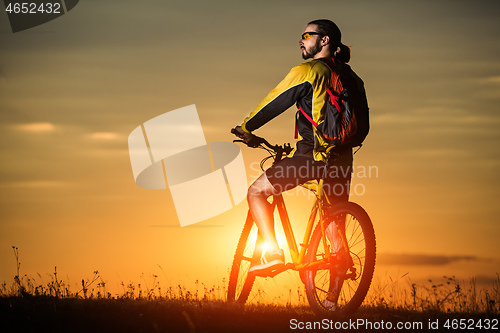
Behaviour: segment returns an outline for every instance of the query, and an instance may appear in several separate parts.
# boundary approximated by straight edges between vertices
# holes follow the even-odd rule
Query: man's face
[[[299,41],[299,45],[301,49],[303,59],[305,60],[314,57],[317,53],[321,51],[322,47],[321,44],[321,40],[322,36],[315,34],[307,34],[308,32],[317,33],[317,25],[311,24],[306,27],[304,31],[303,38]]]

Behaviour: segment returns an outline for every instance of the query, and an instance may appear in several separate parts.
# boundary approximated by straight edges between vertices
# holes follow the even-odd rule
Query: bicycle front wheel
[[[331,215],[339,227],[339,231],[344,233],[350,257],[349,262],[344,269],[339,270],[332,261],[329,265],[324,265],[314,269],[306,270],[305,278],[306,294],[311,307],[315,312],[322,315],[329,314],[350,314],[356,311],[363,301],[368,291],[374,272],[376,252],[375,236],[372,223],[368,215],[362,207],[352,202],[345,202],[334,206]],[[318,224],[313,233],[307,255],[308,262],[328,259],[325,254],[325,244],[331,253],[333,248],[338,248],[339,244],[331,244],[329,237],[322,237],[322,225]]]
[[[230,301],[236,301],[240,303],[245,303],[249,295],[255,280],[255,275],[248,273],[251,262],[257,261],[261,258],[263,249],[264,241],[257,228],[249,212],[237,246],[230,274],[229,280],[227,300]]]

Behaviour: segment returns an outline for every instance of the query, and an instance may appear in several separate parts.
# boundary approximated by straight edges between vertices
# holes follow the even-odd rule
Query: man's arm
[[[248,134],[257,129],[286,110],[298,101],[302,97],[308,94],[313,88],[310,79],[310,75],[311,63],[304,63],[293,68],[287,75],[259,104],[245,119],[240,128]]]

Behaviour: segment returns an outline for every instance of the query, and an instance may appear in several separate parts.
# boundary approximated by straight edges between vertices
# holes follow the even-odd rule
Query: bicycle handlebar
[[[277,154],[281,154],[285,153],[285,155],[287,155],[294,149],[292,149],[290,144],[286,143],[282,146],[275,144],[277,145],[272,145],[265,139],[252,134],[252,138],[247,142],[243,140],[233,140],[233,142],[240,142],[245,144],[249,147],[253,148],[257,148],[261,146],[262,145],[264,145],[275,152]],[[231,128],[231,133],[239,137],[237,134],[238,133],[234,127],[232,130]]]

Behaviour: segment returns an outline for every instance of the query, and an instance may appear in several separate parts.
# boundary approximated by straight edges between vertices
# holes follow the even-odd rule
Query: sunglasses
[[[309,39],[313,37],[313,35],[318,35],[323,36],[323,34],[316,32],[306,32],[301,35],[301,39],[305,40]]]

